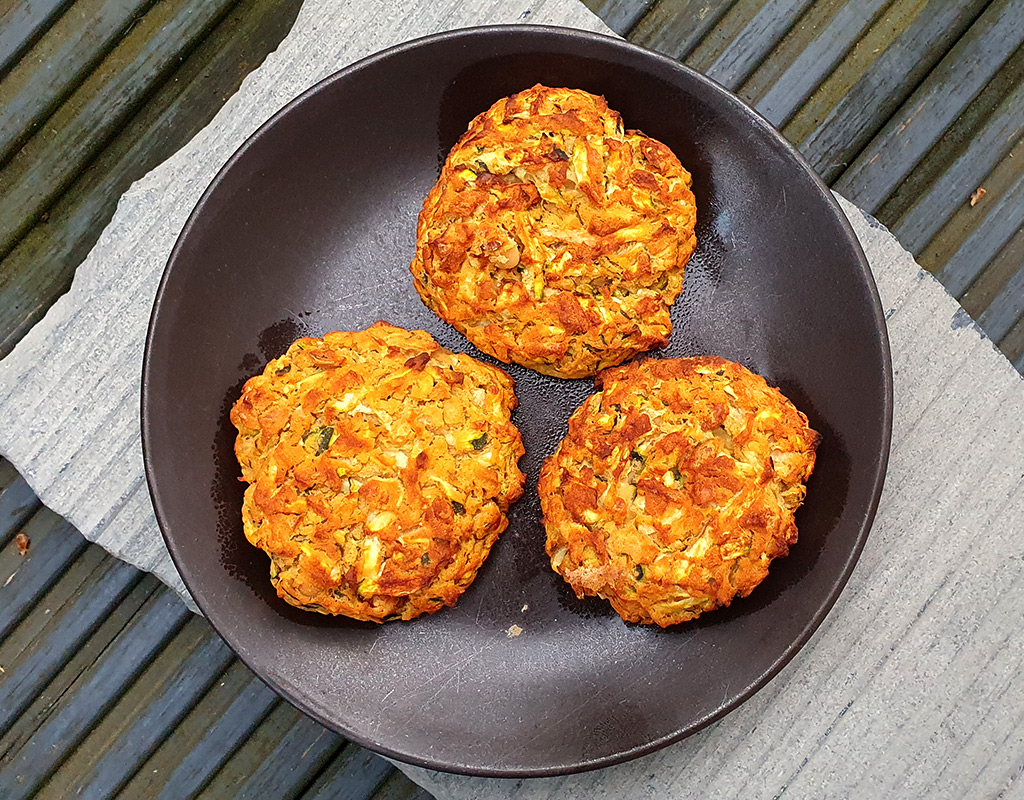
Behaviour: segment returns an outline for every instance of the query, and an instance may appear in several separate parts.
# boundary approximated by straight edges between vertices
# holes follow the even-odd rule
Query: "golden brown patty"
[[[472,581],[507,522],[506,510],[521,495],[524,478],[516,463],[524,451],[519,432],[509,420],[516,403],[512,380],[501,370],[444,349],[425,331],[409,331],[379,322],[362,332],[330,332],[322,339],[302,338],[247,383],[230,416],[238,431],[235,449],[247,487],[244,495],[243,521],[246,538],[271,556],[271,579],[282,599],[301,608],[379,622],[391,618],[409,619],[454,603]]]
[[[608,599],[624,620],[666,626],[694,618],[705,611],[729,604],[735,595],[745,596],[766,577],[771,559],[785,555],[798,538],[793,515],[805,496],[805,483],[813,469],[818,438],[805,417],[779,391],[740,365],[713,356],[684,359],[649,359],[604,371],[598,378],[599,389],[570,417],[568,434],[543,466],[538,486],[552,565],[581,596],[594,595]]]
[[[672,329],[668,310],[681,290],[685,266],[695,246],[695,208],[690,175],[668,147],[636,131],[624,130],[621,119],[600,97],[578,90],[537,86],[499,101],[474,120],[449,155],[419,217],[416,254],[411,266],[417,290],[426,304],[482,350],[503,361],[514,361],[550,375],[580,378],[666,342]]]

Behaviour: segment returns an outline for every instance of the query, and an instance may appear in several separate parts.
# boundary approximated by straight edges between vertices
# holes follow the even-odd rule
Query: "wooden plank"
[[[373,796],[373,800],[432,800],[432,796],[424,789],[416,785],[400,772],[396,772],[388,778]]]
[[[139,15],[144,13],[154,0],[79,0],[70,6],[44,37],[12,68],[0,85],[0,107],[5,109],[0,119],[0,165],[8,161],[14,152],[90,72]],[[22,6],[22,13],[10,15],[9,22],[16,23],[24,16],[33,17],[33,9]],[[7,28],[13,51],[19,49],[17,28]]]
[[[583,0],[584,4],[607,24],[614,31],[621,36],[625,37],[629,35],[643,16],[651,8],[655,5],[656,0]]]
[[[52,774],[134,679],[186,622],[191,615],[178,598],[169,592],[161,592],[153,598],[144,611],[133,618],[129,627],[119,634],[96,662],[90,665],[75,682],[74,688],[61,697],[53,713],[15,749],[6,753],[0,761],[0,797],[11,800],[31,797],[43,782]]]
[[[159,583],[153,576],[145,575],[124,600],[115,606],[108,618],[104,620],[72,658],[32,701],[10,727],[0,729],[0,770],[5,762],[6,755],[17,751],[54,712],[59,701],[81,676],[102,654],[107,647],[127,626],[132,618],[153,594]]]
[[[1017,52],[890,198],[879,210],[879,217],[911,252],[918,255],[996,166],[1024,133],[1024,46]]]
[[[15,154],[0,173],[0,182],[6,189],[0,199],[0,256],[4,256],[98,152],[101,147],[119,131],[145,97],[233,4],[236,0],[159,0],[50,118],[45,126]]]
[[[848,54],[866,30],[872,26],[892,0],[818,0],[743,85],[737,93],[777,127],[784,126],[817,88]]]
[[[13,723],[79,650],[88,638],[138,583],[142,574],[136,569],[104,553],[100,547],[92,546],[84,552],[16,629],[0,643],[0,663],[6,672],[0,677],[0,730],[7,730]]]
[[[631,41],[683,61],[700,42],[718,23],[736,0],[660,0],[639,22],[630,36]]]
[[[962,306],[972,318],[980,322],[980,318],[1006,288],[1024,266],[1024,228],[1017,233],[986,267],[971,287],[959,298]],[[999,341],[1015,320],[1010,320],[1005,329],[997,336],[986,328],[986,333],[995,341]]]
[[[88,543],[71,525],[46,507],[41,507],[20,530],[30,539],[29,549],[23,557],[12,539],[0,552],[0,599],[0,640],[4,639],[29,612],[38,600],[57,580],[71,562],[84,550]]]
[[[812,4],[812,0],[739,0],[685,61],[688,65],[729,88],[735,90],[771,52],[800,19]]]
[[[954,42],[970,25],[986,5],[985,0],[965,0],[956,4],[944,0],[896,0],[883,17],[875,24],[799,110],[782,131],[798,147],[811,164],[828,183],[835,180]]]
[[[301,793],[345,743],[343,738],[325,728],[286,703],[280,703],[221,769],[196,800],[264,800],[268,798],[291,800]]]
[[[11,3],[0,14],[0,80],[4,77],[13,63],[28,48],[32,46],[72,0],[36,0],[36,2]]]
[[[832,187],[869,212],[874,213],[935,143],[939,140],[1024,40],[1024,0],[995,0],[942,59],[899,110],[890,119]]]
[[[1024,313],[1024,261],[1018,261],[1019,268],[1016,273],[1005,285],[986,310],[979,317],[977,321],[984,331],[995,341],[999,341],[1007,335],[1017,321]],[[1018,229],[1018,237],[1024,230]]]
[[[0,506],[0,548],[5,547],[32,515],[40,508],[41,504],[27,483],[7,460],[0,458]]]
[[[1000,343],[1000,348],[1018,371],[1024,374],[1024,317],[1022,317],[1005,336]]]
[[[239,697],[210,728],[202,740],[193,745],[158,796],[156,800],[174,800],[179,797],[196,795],[212,778],[229,757],[234,753],[280,701],[276,694],[254,676]]]
[[[348,744],[334,757],[309,788],[301,794],[302,800],[365,800],[377,791],[394,771],[392,766],[372,753],[354,744]]]
[[[37,795],[37,800],[73,796],[82,800],[98,800],[114,797],[166,738],[233,660],[233,655],[204,620],[193,616],[138,677],[128,691],[117,698],[117,702]]]
[[[125,800],[142,797],[157,798],[193,796],[202,790],[225,762],[269,713],[280,700],[240,662],[235,660],[197,703],[193,706],[117,795]]]
[[[302,0],[243,0],[161,86],[84,173],[80,174],[48,212],[47,220],[38,222],[0,264],[0,294],[5,301],[0,307],[0,358],[6,355],[60,294],[67,290],[77,266],[86,255],[115,210],[119,196],[138,178],[176,152],[211,119],[226,98],[235,92],[246,74],[260,63],[291,27]]]
[[[957,297],[963,294],[987,265],[1024,224],[1024,140],[1023,138],[981,183],[986,192],[984,198],[974,208],[966,201],[921,253],[918,260],[921,265],[936,275],[950,293]]]

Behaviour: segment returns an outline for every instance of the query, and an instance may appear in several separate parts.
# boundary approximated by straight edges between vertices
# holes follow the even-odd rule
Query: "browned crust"
[[[621,119],[602,98],[582,91],[538,86],[499,101],[474,119],[445,162],[440,177],[428,195],[419,218],[416,254],[410,268],[423,301],[480,349],[505,362],[514,361],[547,374],[571,378],[585,376],[667,342],[671,329],[669,309],[681,290],[685,266],[696,245],[694,230],[696,213],[690,175],[667,146],[636,131],[624,131]]]
[[[391,618],[409,619],[454,604],[471,582],[507,522],[506,509],[521,495],[524,477],[516,464],[524,451],[520,435],[509,417],[516,404],[512,379],[501,370],[444,349],[425,331],[407,331],[380,321],[363,332],[330,332],[322,339],[302,338],[247,383],[230,414],[238,432],[235,450],[247,484],[242,511],[246,538],[271,556],[271,578],[281,598],[301,608],[378,622]]]
[[[567,435],[542,468],[538,486],[552,565],[581,596],[604,596],[626,621],[673,625],[730,603],[735,596],[747,596],[767,575],[771,559],[786,555],[798,538],[794,514],[804,499],[806,482],[813,469],[818,438],[804,415],[776,389],[741,365],[713,356],[682,359],[649,359],[604,371],[597,380],[599,389],[570,417]]]

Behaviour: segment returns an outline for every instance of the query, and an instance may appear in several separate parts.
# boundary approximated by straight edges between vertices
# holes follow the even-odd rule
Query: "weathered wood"
[[[130,117],[141,101],[152,89],[226,12],[236,0],[159,0],[138,22],[49,119],[46,126],[21,147],[0,173],[0,185],[5,187],[0,197],[0,257],[5,256],[18,240]]]
[[[119,634],[98,660],[84,671],[75,682],[75,691],[61,698],[56,707],[28,737],[22,739],[16,749],[5,754],[0,762],[0,796],[10,800],[31,797],[43,782],[52,774],[90,730],[95,720],[111,707],[116,699],[187,621],[191,614],[177,597],[165,592],[152,599],[144,613],[135,617],[129,627]]]
[[[1000,348],[1007,356],[1018,371],[1024,374],[1024,317],[1022,317],[1007,334],[1000,343]]]
[[[798,109],[845,57],[867,29],[873,25],[892,0],[818,0],[743,85],[737,93],[776,126],[781,127],[789,121]]]
[[[311,784],[321,770],[345,744],[343,739],[302,714],[286,702],[278,705],[218,773],[196,800],[266,800],[270,798],[292,800]]]
[[[13,538],[0,552],[0,605],[0,640],[4,639],[10,632],[32,609],[40,597],[54,584],[73,561],[89,544],[71,525],[49,509],[42,506],[27,522],[20,531],[29,538],[30,544],[26,555],[21,555]]]
[[[123,788],[120,796],[155,798],[190,796],[198,793],[280,700],[242,664],[235,659],[202,698],[189,709],[187,715],[181,720]]]
[[[1024,40],[1024,0],[995,0],[943,58],[922,83],[836,181],[834,188],[870,212],[875,212],[918,163],[923,156],[946,132]]]
[[[115,605],[109,616],[101,622],[84,644],[75,652],[70,660],[20,714],[12,725],[0,729],[0,769],[7,763],[8,757],[17,751],[49,717],[54,711],[59,701],[87,669],[93,664],[116,637],[121,633],[141,607],[150,599],[159,583],[153,576],[146,575],[119,604]]]
[[[978,318],[978,323],[986,333],[995,341],[999,341],[1007,335],[1016,322],[1024,313],[1024,260],[1017,260],[1018,270],[1006,283],[992,302]]]
[[[330,762],[315,780],[300,796],[304,800],[362,800],[373,795],[384,783],[392,772],[390,765],[362,748],[349,743]]]
[[[1011,149],[1024,132],[1024,47],[1020,47],[921,161],[879,210],[879,216],[910,251],[918,255]]]
[[[983,328],[993,341],[999,341],[1007,332],[1016,320],[1016,316],[1006,321],[1001,333],[997,335],[987,326],[980,319],[1000,296],[1005,296],[1008,292],[1007,288],[1011,282],[1021,280],[1017,276],[1024,268],[1024,227],[1014,235],[985,268],[978,278],[959,299],[964,308]],[[1024,299],[1024,290],[1019,290],[1018,302]]]
[[[945,0],[896,0],[883,17],[873,26],[786,125],[783,132],[798,148],[826,181],[832,181],[850,164],[860,150],[880,128],[952,44],[970,25],[984,7],[985,0],[950,3]]]
[[[202,620],[192,618],[137,678],[127,692],[115,698],[116,704],[94,726],[82,743],[45,785],[38,796],[39,800],[58,799],[71,795],[82,800],[98,800],[115,797],[125,785],[229,665],[233,658],[230,651]]]
[[[32,46],[57,17],[72,0],[37,0],[33,3],[8,1],[0,4],[0,81],[6,75],[12,65],[23,53],[27,49]]]
[[[0,678],[0,730],[6,730],[72,658],[90,636],[141,579],[142,572],[107,555],[99,547],[89,547],[71,566],[54,587],[40,600],[21,624],[0,643],[0,665],[5,669]]]
[[[0,458],[0,548],[5,547],[21,527],[39,508],[41,504],[24,479],[6,459]]]
[[[630,36],[630,41],[684,61],[709,31],[715,27],[736,0],[660,0],[638,23]]]
[[[0,165],[6,163],[18,146],[26,140],[72,90],[82,82],[139,15],[144,13],[154,0],[80,0],[72,4],[48,32],[10,71],[0,84],[0,108],[5,109],[0,119]],[[9,36],[16,37],[18,27],[8,29]],[[16,50],[22,45],[14,40],[10,46]],[[6,183],[0,172],[0,187]],[[8,21],[14,23],[18,15]]]
[[[432,800],[431,796],[427,791],[416,785],[400,773],[394,773],[385,782],[373,795],[373,800]]]
[[[949,292],[958,297],[975,281],[982,270],[1024,224],[1024,140],[1020,140],[1010,152],[979,185],[987,190],[985,196],[973,208],[966,197],[963,204],[920,254],[918,260],[924,268],[934,272]],[[969,195],[975,188],[967,188],[965,194]]]
[[[656,4],[656,0],[584,0],[586,6],[598,16],[614,31],[621,36],[628,36],[636,26],[645,13]]]
[[[739,0],[729,11],[686,60],[686,64],[729,88],[735,90],[771,52],[811,5],[812,0]]]
[[[103,150],[85,172],[79,175],[49,210],[46,219],[38,222],[0,264],[0,358],[5,356],[62,292],[66,292],[75,270],[113,214],[119,196],[137,179],[174,153],[207,123],[226,98],[235,92],[248,71],[258,66],[291,26],[302,0],[242,0],[147,100],[142,108]]]

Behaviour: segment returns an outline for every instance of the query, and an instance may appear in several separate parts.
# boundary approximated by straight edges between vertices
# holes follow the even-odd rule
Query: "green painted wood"
[[[14,630],[0,642],[0,663],[5,671],[0,676],[0,730],[7,730],[79,650],[89,637],[138,583],[142,575],[138,570],[107,555],[99,547],[89,547],[71,566]]]
[[[312,720],[287,703],[280,703],[226,763],[196,800],[220,800],[229,796],[235,800],[263,800],[270,797],[292,800],[308,787],[328,762],[346,744],[343,739]]]
[[[95,663],[90,665],[75,682],[74,690],[62,695],[52,713],[15,750],[5,753],[0,760],[0,797],[11,800],[31,797],[44,781],[55,771],[87,734],[97,719],[113,705],[114,701],[187,621],[191,614],[177,598],[166,592],[153,597],[143,613],[136,616],[125,630],[120,632]]]
[[[812,4],[812,0],[739,0],[686,60],[687,64],[734,91],[772,51],[789,31],[794,27]]]
[[[6,459],[0,458],[0,548],[5,547],[30,517],[39,509],[41,504],[24,479]]]
[[[920,259],[923,251],[986,178],[1007,155],[1024,132],[1024,47],[1021,47],[961,115],[879,210],[878,215],[908,249]]]
[[[101,147],[119,131],[144,99],[227,11],[236,0],[159,0],[47,120],[46,125],[19,149],[0,173],[0,186],[6,187],[0,195],[0,256],[5,256],[19,239],[95,156]]]
[[[394,769],[386,762],[358,746],[351,744],[344,747],[329,763],[315,780],[300,796],[302,800],[364,800],[382,788]]]
[[[77,266],[86,255],[115,210],[119,196],[138,178],[173,154],[207,124],[228,96],[234,93],[247,73],[258,65],[291,28],[302,0],[242,0],[180,65],[100,153],[87,170],[80,174],[48,211],[46,220],[37,222],[0,265],[0,357],[4,356],[69,286]]]
[[[431,795],[423,789],[413,783],[401,773],[395,771],[373,796],[373,800],[431,800]]]
[[[88,736],[47,783],[38,795],[38,800],[58,799],[71,793],[82,800],[98,800],[114,797],[171,733],[180,721],[221,675],[233,659],[231,652],[202,619],[192,618],[138,677],[128,692],[118,697],[116,704],[90,732]]]
[[[193,796],[203,789],[233,753],[237,750],[280,701],[277,695],[254,676],[236,699],[214,723],[199,742],[193,744],[158,795],[156,800],[173,800],[182,796]]]
[[[172,793],[174,782],[192,787],[193,794],[198,793],[279,701],[240,661],[232,660],[228,667],[201,698],[187,709],[187,713],[173,728],[117,795],[124,800],[141,797],[153,798]]]
[[[1007,356],[1018,371],[1024,374],[1024,317],[1022,317],[1007,334],[1000,343],[1000,348]]]
[[[985,0],[964,0],[954,3],[943,0],[896,0],[792,118],[782,131],[827,182],[835,180],[950,47],[970,26],[986,5]]]
[[[159,583],[153,576],[145,575],[123,601],[115,606],[107,618],[103,620],[81,647],[74,653],[71,659],[18,716],[14,724],[6,728],[0,728],[0,771],[8,756],[18,750],[53,713],[61,699],[102,654],[110,644],[126,627],[133,617],[152,595]]]
[[[1024,261],[1018,261],[1019,267],[1017,271],[1003,287],[990,304],[978,318],[978,323],[986,333],[995,341],[1000,341],[1008,334],[1016,322],[1024,316]]]
[[[6,163],[14,152],[85,78],[135,21],[152,4],[153,0],[80,0],[72,4],[41,40],[15,64],[0,85],[0,106],[5,110],[0,119],[0,164]],[[0,173],[0,186],[5,181]]]
[[[36,2],[8,2],[6,9],[0,3],[0,81],[6,75],[12,65],[27,49],[33,45],[58,16],[69,4],[72,0],[36,0]]]
[[[1014,278],[1017,273],[1024,268],[1024,228],[1022,228],[986,267],[984,271],[960,299],[961,304],[972,318],[979,319]]]
[[[959,297],[971,286],[986,266],[1024,224],[1024,139],[1022,139],[978,185],[986,189],[986,194],[976,206],[971,207],[968,198],[974,187],[964,189],[966,196],[957,211],[922,251],[918,259],[922,266],[932,272],[954,296]]]
[[[737,93],[777,127],[785,125],[808,98],[849,53],[865,32],[876,22],[893,0],[818,0],[762,63]]]
[[[942,59],[899,110],[889,120],[835,183],[834,189],[873,214],[914,168],[925,154],[945,133],[1024,41],[1024,0],[995,0]]]
[[[30,612],[37,602],[57,581],[61,575],[86,547],[88,543],[72,526],[47,508],[41,507],[19,531],[30,539],[29,549],[24,556],[19,554],[14,537],[0,552],[0,640],[4,639]]]
[[[633,42],[681,60],[684,60],[725,15],[736,0],[660,0],[638,23],[629,38]]]
[[[655,5],[656,0],[583,0],[586,6],[598,16],[614,31],[622,36],[628,36],[643,16],[649,9]]]

